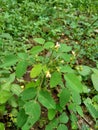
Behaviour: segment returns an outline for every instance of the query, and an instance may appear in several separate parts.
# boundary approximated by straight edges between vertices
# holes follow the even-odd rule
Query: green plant
[[[22,88],[14,84],[11,85],[12,87],[9,86],[7,94],[6,93],[4,94],[8,96],[6,98],[1,96],[4,100],[5,101],[0,104],[4,104],[8,99],[10,104],[10,102],[11,102],[9,98],[13,95],[11,94],[17,95],[18,101],[18,102],[15,107],[19,107],[19,112],[17,111],[18,115],[17,116],[17,121],[16,125],[22,129],[23,130],[29,130],[36,122],[40,122],[41,118],[41,111],[43,107],[47,111],[47,115],[45,118],[46,122],[44,122],[44,125],[46,130],[51,129],[64,129],[68,130],[67,125],[70,120],[71,123],[71,129],[77,129],[78,127],[77,121],[78,119],[78,113],[82,118],[84,117],[82,108],[81,106],[82,100],[84,100],[84,103],[91,114],[94,118],[95,122],[98,117],[97,112],[98,114],[98,106],[90,106],[89,102],[86,100],[88,99],[82,99],[81,94],[87,93],[88,94],[90,90],[89,86],[86,86],[84,78],[81,76],[86,76],[90,74],[92,70],[93,71],[92,78],[93,83],[96,90],[97,90],[97,80],[95,75],[96,75],[98,70],[97,69],[93,69],[89,67],[83,66],[82,68],[78,66],[77,66],[76,70],[71,68],[75,61],[73,63],[71,57],[73,57],[74,56],[69,53],[70,51],[71,53],[72,47],[65,44],[60,43],[56,43],[56,45],[52,42],[45,42],[45,40],[41,38],[35,38],[34,40],[38,44],[29,50],[32,55],[33,60],[32,63],[32,68],[30,71],[30,75],[31,81],[30,81],[25,84],[25,87],[22,91]],[[26,64],[23,64],[19,63],[16,68],[16,76],[21,77],[24,73],[21,72],[21,70],[25,72],[24,68]],[[13,75],[9,84],[13,82],[14,78]],[[26,59],[26,55],[24,55],[24,59]],[[16,102],[14,98],[14,102]],[[46,125],[47,124],[48,121],[48,125]],[[22,59],[22,54],[21,57]]]
[[[0,8],[0,33],[1,31],[0,38],[0,129],[17,129],[28,130],[36,125],[41,128],[46,130],[53,129],[61,130],[74,129],[90,130],[90,128],[94,129],[98,129],[98,95],[97,91],[98,91],[97,85],[98,69],[97,61],[98,57],[98,40],[97,36],[98,34],[97,1],[92,2],[91,0],[78,0],[73,1],[69,0],[55,0],[53,1],[49,0],[46,2],[45,0],[35,1],[28,0],[24,1],[16,0],[3,0],[5,1],[0,1],[0,5],[3,5]],[[91,125],[89,119],[85,119],[86,112],[89,112],[90,114],[89,118],[93,122]],[[81,125],[79,119],[80,119],[84,122]],[[87,12],[85,13],[85,9]],[[6,121],[4,120],[6,117]]]

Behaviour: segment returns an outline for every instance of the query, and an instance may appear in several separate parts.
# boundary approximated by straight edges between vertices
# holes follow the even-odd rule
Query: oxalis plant
[[[41,38],[34,38],[36,45],[29,49],[29,56],[25,53],[21,53],[17,54],[16,58],[12,58],[10,61],[6,59],[6,61],[1,67],[7,66],[7,65],[11,66],[14,64],[15,73],[12,73],[9,78],[7,83],[3,85],[0,90],[2,94],[0,99],[4,99],[0,103],[3,107],[7,101],[14,109],[12,114],[16,115],[16,118],[12,119],[17,128],[23,130],[29,130],[36,125],[46,130],[68,130],[69,128],[74,130],[79,128],[78,119],[79,116],[84,119],[83,109],[82,111],[81,103],[85,104],[91,115],[93,117],[95,122],[97,122],[98,114],[98,110],[97,106],[92,104],[94,100],[95,105],[97,102],[98,95],[96,94],[93,100],[88,98],[86,99],[82,99],[83,92],[87,94],[91,91],[85,83],[85,79],[90,77],[93,83],[93,89],[98,91],[97,82],[98,68],[92,68],[85,66],[75,65],[75,53],[72,52],[72,47],[67,45],[67,44],[48,42]],[[20,80],[27,72],[29,73],[30,77],[29,81],[24,82],[24,86],[14,83],[15,79]],[[32,67],[28,72],[28,66]],[[85,125],[82,129],[88,129]],[[2,96],[5,94],[7,96]],[[70,126],[68,125],[70,122]],[[1,126],[3,127],[3,123]]]

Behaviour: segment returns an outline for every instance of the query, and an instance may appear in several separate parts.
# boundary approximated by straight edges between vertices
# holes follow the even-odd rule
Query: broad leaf
[[[27,88],[29,89],[25,89],[20,95],[22,100],[24,101],[32,99],[36,96],[37,92],[36,88]]]
[[[68,52],[72,50],[72,47],[70,46],[65,45],[67,44],[61,44],[59,50],[61,52]]]
[[[79,93],[77,91],[73,90],[72,93],[72,98],[73,102],[79,105],[81,104],[81,97]]]
[[[60,100],[60,106],[63,107],[67,104],[70,99],[70,93],[68,89],[66,88],[62,89],[62,90],[60,94],[60,98],[59,96]]]
[[[66,53],[61,53],[60,58],[62,58],[62,60],[64,60],[66,62],[70,62],[71,55]]]
[[[43,47],[41,46],[35,46],[31,49],[30,53],[31,51],[32,55],[38,55],[43,49]]]
[[[6,67],[13,66],[15,63],[16,65],[16,63],[18,60],[17,56],[12,54],[13,55],[8,55],[6,56],[3,64],[1,65],[0,66],[1,67]]]
[[[22,126],[22,130],[29,130],[39,119],[41,114],[41,110],[40,106],[37,102],[33,101],[28,101],[30,102],[27,102],[24,106],[25,111],[27,115],[29,115],[27,120],[23,127]]]
[[[21,87],[17,84],[13,84],[12,83],[11,88],[12,93],[18,96],[19,96],[19,95],[22,91]]]
[[[64,112],[60,115],[59,120],[59,122],[62,123],[66,124],[67,123],[69,119],[65,112]]]
[[[55,117],[56,112],[57,111],[53,109],[49,109],[48,112],[48,119],[51,120]]]
[[[30,116],[29,115],[26,122],[21,129],[24,130],[31,130],[29,129],[33,127],[32,126],[36,123],[37,120],[33,118],[35,117]]]
[[[73,113],[72,112],[70,118],[72,123],[71,124],[73,130],[77,130],[78,129],[77,120],[78,122],[77,115]]]
[[[51,88],[55,87],[62,81],[61,76],[61,74],[59,72],[55,72],[51,74],[50,82],[50,86]]]
[[[12,96],[11,92],[5,90],[1,90],[0,93],[0,104],[6,103],[8,99]]]
[[[32,69],[30,73],[30,77],[32,78],[36,78],[41,72],[43,67],[42,68],[42,64],[38,64],[36,65],[32,68]]]
[[[55,109],[56,107],[55,101],[54,101],[52,97],[48,91],[40,91],[39,96],[38,94],[38,99],[40,103],[48,109]]]
[[[60,72],[67,73],[74,73],[74,71],[70,66],[66,65],[64,66],[60,66]]]
[[[71,111],[76,112],[76,104],[71,102],[68,106],[68,109]]]
[[[90,103],[91,99],[87,98],[84,102],[84,103],[92,116],[96,121],[96,118],[98,118],[98,109],[97,111],[91,102]]]
[[[54,43],[52,42],[46,42],[44,45],[45,50],[46,49],[53,48],[54,47]]]
[[[5,108],[6,108],[5,104],[1,104],[3,105],[0,104],[0,113],[1,117],[5,112]]]
[[[26,102],[24,106],[25,112],[26,114],[31,116],[35,119],[33,120],[38,120],[40,116],[41,110],[40,106],[37,102],[33,101],[28,101],[30,102]]]
[[[86,76],[90,74],[91,70],[92,69],[88,66],[82,65],[84,66],[77,66],[79,67],[83,67],[80,69],[83,69],[78,71],[82,76]]]
[[[79,115],[83,117],[83,111],[81,106],[77,105],[76,106],[76,111],[77,111]]]
[[[19,53],[17,54],[20,59],[26,60],[28,58],[28,54],[26,53]]]
[[[21,128],[25,123],[27,121],[27,117],[28,117],[25,113],[24,109],[22,109],[18,112],[17,119],[17,126]]]
[[[68,87],[73,91],[73,90],[79,93],[81,93],[83,91],[83,87],[82,84],[79,79],[75,74],[71,73],[67,74],[65,74],[64,77],[66,81]]]
[[[0,130],[5,130],[5,128],[4,124],[0,122]]]
[[[44,44],[45,42],[46,41],[42,38],[34,38],[34,41],[40,44]]]
[[[70,115],[70,117],[71,121],[76,123],[77,125],[77,119],[78,121],[77,116],[77,115],[73,113]]]
[[[60,124],[57,129],[58,130],[68,130],[67,126],[63,125],[65,124]]]
[[[51,121],[49,123],[46,127],[45,130],[55,130],[53,129],[57,128],[59,122],[58,118],[56,119],[56,118]]]
[[[19,78],[23,76],[26,72],[27,66],[28,65],[26,61],[21,61],[17,64],[16,69],[16,76]]]
[[[92,74],[92,76],[91,76],[94,87],[96,90],[97,92],[98,90],[98,74],[94,74],[96,73]]]

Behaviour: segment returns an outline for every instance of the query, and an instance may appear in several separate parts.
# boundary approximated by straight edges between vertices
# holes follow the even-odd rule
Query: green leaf
[[[58,128],[56,129],[59,130],[68,130],[67,126],[66,126],[63,124],[59,124]]]
[[[77,91],[73,90],[72,93],[72,98],[73,102],[79,105],[81,104],[81,99],[80,95]]]
[[[21,128],[25,123],[27,121],[27,117],[28,117],[25,113],[24,109],[22,109],[18,112],[17,119],[17,126]]]
[[[62,66],[60,66],[60,72],[67,73],[74,73],[74,71],[70,66],[66,65]]]
[[[60,94],[60,98],[59,96],[60,100],[60,105],[61,107],[65,107],[65,106],[68,102],[70,99],[70,93],[68,89],[69,88],[63,88]]]
[[[95,89],[96,89],[97,92],[98,90],[98,74],[94,74],[96,73],[92,74],[91,78]]]
[[[74,113],[71,113],[71,126],[73,130],[77,130],[78,129],[77,120],[78,122],[77,117]]]
[[[34,124],[35,123],[37,122],[34,120],[34,117],[30,116],[29,115],[26,122],[21,129],[24,130],[30,130],[30,127],[31,129]]]
[[[19,53],[17,54],[20,59],[26,60],[28,58],[28,54],[26,53]]]
[[[79,93],[81,93],[83,91],[83,87],[79,79],[76,75],[72,73],[67,73],[69,74],[65,74],[64,77],[66,81],[68,87],[73,91],[73,90]]]
[[[0,66],[1,67],[6,67],[13,66],[15,63],[16,65],[16,63],[18,60],[17,56],[12,54],[13,55],[8,55],[6,56],[3,64],[1,65]]]
[[[59,122],[58,118],[56,119],[56,118],[51,121],[49,123],[46,127],[45,130],[55,130],[53,129],[57,128]]]
[[[64,111],[63,110],[59,103],[57,103],[56,106],[56,110],[60,112]]]
[[[95,95],[92,100],[94,101],[92,102],[97,102],[98,104],[98,95]]]
[[[48,109],[48,119],[51,120],[55,117],[56,111],[57,110],[52,109]]]
[[[46,49],[53,48],[54,47],[54,43],[52,42],[46,42],[44,45],[45,50]]]
[[[37,92],[36,88],[31,88],[33,87],[26,89],[20,94],[22,100],[24,101],[32,99],[36,96]]]
[[[4,124],[0,122],[0,130],[5,130],[5,128]]]
[[[35,46],[31,49],[30,53],[31,51],[32,55],[38,55],[43,49],[43,47],[41,46]]]
[[[71,121],[76,123],[77,125],[77,115],[73,113],[70,115],[70,117]]]
[[[67,44],[60,44],[59,52],[68,52],[72,50],[72,47],[70,46],[65,45]]]
[[[11,92],[5,90],[1,90],[0,93],[0,104],[6,103],[8,99],[12,96]]]
[[[25,112],[26,114],[31,116],[35,119],[33,120],[38,120],[40,116],[41,112],[41,109],[39,104],[35,101],[28,101],[30,102],[26,102],[24,106]]]
[[[55,101],[54,101],[52,97],[48,91],[40,91],[39,96],[38,94],[38,99],[40,103],[48,109],[55,109],[56,107]]]
[[[98,69],[95,68],[91,68],[91,70],[92,70],[94,74],[98,74]]]
[[[15,73],[10,74],[10,76],[6,79],[6,83],[4,84],[4,86],[7,86],[7,87],[3,87],[3,89],[5,89],[5,90],[9,90],[9,87],[8,86],[15,81]],[[8,87],[8,89],[7,88]]]
[[[68,106],[68,108],[71,112],[72,111],[76,113],[76,104],[71,102]]]
[[[80,67],[83,67],[81,68],[82,70],[81,71],[80,70],[78,71],[82,76],[86,76],[89,75],[91,71],[91,68],[89,66],[85,66],[85,65],[80,66]],[[78,67],[79,67],[79,66]]]
[[[15,78],[15,73],[11,73],[9,77],[7,82],[11,83],[14,82]]]
[[[65,123],[67,123],[69,119],[65,112],[63,112],[61,116],[60,114],[59,121],[61,123],[67,124]]]
[[[42,38],[34,38],[34,41],[40,44],[44,44],[45,42],[46,41]]]
[[[81,107],[81,106],[76,105],[76,108],[75,108],[79,115],[83,117],[83,111]]]
[[[90,103],[91,99],[87,98],[84,102],[84,103],[92,116],[96,121],[96,118],[98,118],[98,109],[97,111],[91,102]]]
[[[28,130],[39,120],[41,113],[41,108],[39,104],[37,102],[33,101],[28,101],[30,102],[26,102],[26,104],[24,106],[25,111],[27,115],[29,115],[27,120],[23,127],[22,126],[22,130]]]
[[[11,107],[17,109],[17,108],[19,104],[18,104],[16,96],[12,96],[8,101],[8,105],[9,103]]]
[[[51,75],[50,82],[50,86],[51,88],[55,87],[62,81],[61,74],[60,73],[56,71],[57,72],[52,73]]]
[[[36,65],[32,68],[32,69],[30,73],[30,77],[32,78],[36,78],[41,72],[43,67],[42,68],[42,64],[38,64]]]
[[[21,61],[17,64],[16,69],[16,76],[19,78],[23,76],[26,72],[27,66],[28,65],[26,61]]]
[[[62,53],[60,56],[60,58],[61,58],[66,62],[70,62],[71,55],[66,53]]]
[[[2,116],[5,112],[5,106],[6,108],[5,104],[1,105],[0,106],[0,116]]]
[[[12,93],[18,96],[19,96],[19,95],[22,91],[21,87],[17,84],[13,84],[12,83],[11,88]]]

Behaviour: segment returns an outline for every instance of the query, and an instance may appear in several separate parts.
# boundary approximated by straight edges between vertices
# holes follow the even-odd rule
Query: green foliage
[[[54,86],[60,85],[58,84],[62,81],[61,76],[61,74],[60,73],[56,71],[57,72],[55,72],[51,74],[50,83],[51,88],[56,87]]]
[[[78,76],[72,73],[68,73],[70,74],[65,74],[64,77],[66,81],[68,86],[71,90],[76,91],[79,93],[81,93],[83,91],[83,87],[78,77],[76,77]]]
[[[55,109],[56,107],[55,103],[49,92],[45,91],[41,91],[39,94],[38,99],[40,103],[48,109]]]
[[[98,75],[98,71],[97,69],[97,73],[92,74],[92,81],[94,86],[96,90],[97,92],[98,90],[98,78],[97,80]]]
[[[0,129],[5,130],[4,124],[0,122]]]
[[[6,127],[10,127],[10,126],[5,125],[9,123],[9,120],[6,124],[3,119],[5,115],[9,118],[11,125],[11,128],[7,128],[11,130],[14,123],[15,129],[29,130],[36,125],[41,128],[47,130],[52,130],[56,129],[59,130],[78,129],[79,125],[78,118],[85,119],[85,109],[92,116],[91,120],[94,120],[94,128],[98,128],[98,62],[97,63],[98,57],[98,2],[95,0],[94,1],[88,0],[73,0],[75,1],[67,0],[58,0],[50,1],[42,0],[38,1],[34,0],[22,0],[5,0],[0,2],[0,24],[0,58],[0,122],[0,129],[7,129]],[[81,127],[82,130],[89,130],[91,126],[85,125],[86,122],[84,121]],[[68,124],[70,124],[70,129]]]
[[[27,66],[28,65],[26,61],[21,61],[17,64],[16,69],[16,76],[19,78],[23,76],[26,72]]]
[[[60,100],[59,98],[60,102],[60,106],[62,107],[66,107],[64,106],[69,102],[70,98],[70,92],[67,88],[63,88],[60,94],[60,98],[59,96]]]
[[[37,66],[36,64],[32,70],[31,69],[30,77],[33,78],[37,78],[35,77],[39,76],[40,72],[41,74],[42,68],[42,64],[37,64]]]

